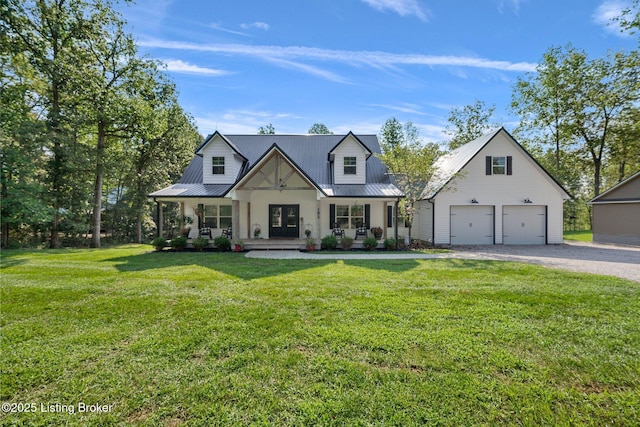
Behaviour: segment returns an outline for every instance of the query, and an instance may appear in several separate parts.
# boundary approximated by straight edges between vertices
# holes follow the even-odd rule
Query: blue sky
[[[518,121],[509,109],[513,85],[517,78],[535,70],[536,64],[550,46],[563,46],[570,42],[594,58],[604,56],[608,50],[632,49],[637,47],[637,39],[621,35],[616,27],[607,25],[609,18],[628,4],[628,0],[222,0],[137,0],[136,5],[120,7],[143,53],[163,61],[178,87],[181,106],[194,117],[203,136],[213,132],[255,134],[258,127],[272,122],[277,133],[306,133],[313,123],[322,122],[335,133],[377,133],[388,117],[415,123],[426,141],[445,141],[443,133],[450,109],[471,104],[477,99],[496,106],[495,120],[512,130]]]

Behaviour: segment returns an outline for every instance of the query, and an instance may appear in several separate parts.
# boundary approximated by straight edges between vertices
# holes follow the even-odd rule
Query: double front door
[[[291,238],[299,238],[299,205],[269,205],[269,216],[270,220],[269,235],[270,238],[276,238],[280,237]]]

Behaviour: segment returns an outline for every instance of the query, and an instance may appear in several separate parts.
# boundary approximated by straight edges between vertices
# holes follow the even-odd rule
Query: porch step
[[[306,239],[248,239],[243,241],[245,246],[245,250],[298,250],[305,249],[306,245]]]

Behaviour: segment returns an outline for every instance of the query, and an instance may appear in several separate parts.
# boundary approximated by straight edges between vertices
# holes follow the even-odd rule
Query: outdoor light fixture
[[[471,201],[472,204],[476,204],[480,203],[475,199],[477,198],[473,198]]]
[[[525,204],[531,204],[532,202],[529,198],[525,198],[524,201]]]

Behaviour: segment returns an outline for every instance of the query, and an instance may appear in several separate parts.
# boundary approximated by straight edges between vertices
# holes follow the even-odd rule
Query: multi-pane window
[[[225,157],[212,157],[212,174],[217,175],[224,175],[225,173]]]
[[[492,157],[492,174],[496,175],[497,174],[506,174],[506,159],[503,155],[502,157]]]
[[[344,175],[356,175],[356,157],[344,157]]]
[[[364,224],[364,205],[336,205],[336,220],[342,229],[353,229]]]
[[[232,223],[232,209],[230,205],[205,205],[204,214],[204,226],[214,228],[220,228],[220,229],[229,227]]]

